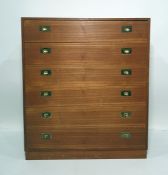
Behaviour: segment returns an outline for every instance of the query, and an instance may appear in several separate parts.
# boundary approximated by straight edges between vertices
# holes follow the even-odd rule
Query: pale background
[[[165,162],[168,162],[168,152],[166,146],[168,146],[168,135],[166,134],[168,129],[168,105],[167,101],[168,97],[168,60],[167,56],[168,48],[168,0],[0,0],[0,86],[0,159],[3,163],[0,163],[0,175],[13,174],[19,175],[24,173],[35,174],[56,174],[60,175],[65,174],[72,175],[109,174],[150,174],[168,174],[168,169]],[[21,47],[21,17],[60,17],[99,18],[115,18],[124,17],[126,18],[147,17],[151,18],[151,41],[150,64],[150,81],[149,116],[149,155],[147,160],[95,160],[57,161],[24,161],[23,144],[23,136],[22,85],[22,70]]]

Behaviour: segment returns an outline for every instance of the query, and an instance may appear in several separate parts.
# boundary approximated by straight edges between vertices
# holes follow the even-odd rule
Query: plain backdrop
[[[22,143],[22,134],[16,137],[16,140],[14,136],[4,136],[2,133],[8,131],[12,132],[17,131],[23,134],[22,88],[22,69],[21,46],[21,17],[53,17],[100,18],[117,18],[121,17],[127,18],[146,17],[151,18],[151,35],[150,58],[150,84],[149,91],[150,89],[149,102],[149,130],[159,130],[163,132],[168,130],[168,61],[168,0],[0,0],[0,133],[4,140],[0,140],[0,146],[5,145],[2,147],[7,149],[6,153],[13,155],[15,158],[10,158],[2,157],[2,163],[5,159],[8,163],[11,161],[10,165],[16,166],[13,164],[15,159],[17,159],[17,155],[11,153],[18,149],[23,153],[23,148],[22,144],[18,147],[16,143]],[[134,170],[126,171],[130,174],[141,174],[143,168],[146,168],[146,174],[156,174],[156,171],[152,172],[151,166],[157,165],[157,162],[139,162],[140,166],[132,161]],[[81,171],[81,174],[89,174],[89,170],[84,173],[80,168],[81,164],[78,162],[76,168],[74,163],[68,164],[65,160],[65,165],[74,167],[72,174],[77,174]],[[122,162],[114,161],[114,169],[119,168],[124,174],[124,169],[120,168],[120,162],[123,168],[129,167],[129,162]],[[39,163],[33,164],[29,163],[25,165],[27,169],[36,165],[39,169],[46,166],[49,168],[55,164],[37,164]],[[34,175],[43,170],[43,174],[47,173],[44,167],[42,170],[35,169]],[[104,168],[110,168],[111,164],[104,161]],[[98,174],[104,174],[103,168],[99,171],[92,171]],[[162,171],[166,172],[166,168],[163,168],[157,171],[163,175],[166,173],[161,173]],[[62,168],[65,171],[63,162],[57,162]],[[94,167],[101,166],[103,162],[99,162],[97,165],[95,161]],[[13,144],[17,149],[7,147]],[[10,169],[10,175],[19,173],[12,173],[12,169]],[[23,168],[20,173],[20,175],[24,173]],[[5,153],[2,148],[1,153]],[[90,162],[85,162],[89,166]],[[139,173],[135,172],[138,168]],[[158,139],[161,145],[162,141]],[[162,160],[157,159],[159,163]],[[163,137],[163,141],[167,137]],[[161,163],[165,164],[165,160]],[[21,167],[17,164],[17,168]],[[149,163],[150,168],[147,167]],[[111,168],[111,174],[113,171]],[[56,174],[60,174],[58,171]],[[5,173],[0,174],[4,175]]]

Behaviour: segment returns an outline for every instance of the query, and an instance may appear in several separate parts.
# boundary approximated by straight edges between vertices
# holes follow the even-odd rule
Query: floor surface
[[[23,132],[3,132],[5,131],[0,132],[0,175],[168,175],[168,131],[157,131],[149,131],[149,142],[148,159],[108,159],[102,160],[104,159],[88,160],[37,160],[29,161],[25,160],[24,156],[23,141]]]

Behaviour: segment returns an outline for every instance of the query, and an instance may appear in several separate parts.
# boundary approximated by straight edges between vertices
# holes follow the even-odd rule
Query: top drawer
[[[72,20],[46,19],[28,19],[24,18],[22,22],[23,37],[24,37],[23,41],[26,42],[95,42],[102,41],[109,42],[115,42],[116,39],[135,40],[139,39],[139,41],[143,41],[148,39],[149,20],[127,20],[117,20],[119,21],[113,20],[91,20],[87,19],[83,20]]]

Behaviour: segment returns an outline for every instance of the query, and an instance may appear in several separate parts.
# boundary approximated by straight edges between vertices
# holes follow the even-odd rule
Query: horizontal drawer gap
[[[48,106],[47,104],[47,107],[66,107],[81,106],[87,106],[83,104],[75,104],[73,105],[50,105]],[[114,103],[101,103],[101,106],[100,103],[92,103],[89,105],[88,106],[92,105],[93,106],[98,105],[96,106],[103,107],[105,105],[113,105]],[[118,102],[120,103],[115,103],[117,105],[122,106],[127,105],[131,105],[131,103],[134,104],[136,103],[134,102]],[[37,105],[31,106],[32,105],[28,106],[24,106],[27,107],[31,107],[29,108],[36,107],[40,107],[38,108],[43,107],[44,107],[44,105],[40,105],[36,106]],[[143,102],[137,102],[136,104],[138,105],[143,104],[141,105],[145,105],[148,103],[145,101]]]
[[[72,129],[70,128],[75,129],[85,128],[88,129],[86,128],[91,129],[99,129],[104,128],[102,129],[106,128],[104,129],[108,128],[106,129],[113,128],[121,128],[122,131],[122,128],[127,128],[128,130],[132,128],[139,128],[146,129],[145,125],[147,124],[117,124],[101,125],[61,125],[63,126],[59,125],[57,127],[55,123],[55,126],[51,125],[37,126],[33,126],[35,125],[30,126],[26,125],[28,126],[26,127],[28,130],[32,128],[42,128],[54,130],[55,129]]]
[[[53,43],[60,44],[58,43],[63,44],[82,44],[86,43],[88,44],[99,45],[103,46],[108,45],[117,45],[117,43],[113,42],[113,44],[111,41],[105,40],[95,40],[88,42],[83,42],[85,41],[79,42],[55,42],[57,41],[51,42],[47,41],[43,40],[45,41],[24,41],[22,42],[26,44],[27,43]],[[149,42],[146,40],[142,40],[138,38],[135,39],[137,40],[130,41],[130,40],[129,38],[127,42],[127,39],[122,40],[118,40],[118,44],[118,46],[120,42],[120,46],[122,41],[123,45],[125,42],[125,44],[130,43],[132,44],[137,43],[144,43],[142,44]],[[99,42],[101,43],[98,43]],[[98,44],[95,44],[96,43]]]

